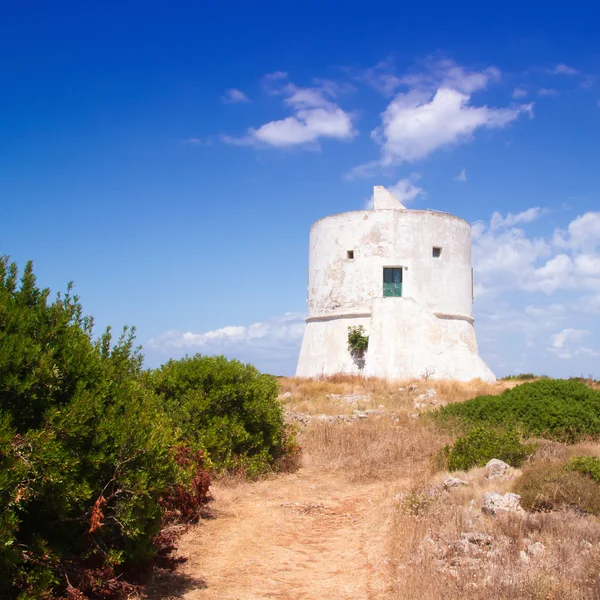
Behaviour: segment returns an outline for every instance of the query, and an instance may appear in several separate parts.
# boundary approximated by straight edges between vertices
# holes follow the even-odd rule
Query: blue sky
[[[374,185],[385,185],[409,206],[454,212],[472,223],[477,286],[475,317],[481,354],[498,375],[521,371],[544,372],[556,376],[600,374],[600,149],[600,53],[594,8],[554,9],[544,2],[488,8],[480,4],[425,4],[421,9],[383,2],[369,10],[364,3],[235,3],[207,8],[200,3],[132,2],[76,3],[6,2],[0,9],[0,204],[0,250],[21,264],[33,258],[40,283],[58,292],[72,279],[86,311],[95,316],[98,327],[136,325],[149,367],[185,353],[226,353],[278,374],[291,374],[295,368],[305,308],[309,226],[324,215],[365,207]]]

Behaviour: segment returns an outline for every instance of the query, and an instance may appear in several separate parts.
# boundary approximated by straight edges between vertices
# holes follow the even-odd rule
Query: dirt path
[[[205,520],[181,539],[180,550],[189,559],[174,576],[165,575],[152,597],[192,600],[241,599],[314,600],[373,599],[390,597],[386,555],[386,528],[393,497],[400,487],[400,483],[357,484],[348,482],[338,475],[317,474],[303,468],[297,474],[280,476],[256,483],[218,484],[213,487],[214,500],[212,507],[214,518]]]

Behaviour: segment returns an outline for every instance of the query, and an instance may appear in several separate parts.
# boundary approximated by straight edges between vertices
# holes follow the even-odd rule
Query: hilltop
[[[526,450],[521,465],[496,472],[482,466],[450,473],[443,458],[459,435],[467,435],[456,427],[442,427],[427,415],[441,407],[479,396],[496,396],[522,383],[514,380],[491,384],[420,380],[397,385],[378,380],[340,376],[324,380],[280,379],[280,399],[285,405],[288,419],[295,425],[302,452],[301,467],[296,473],[273,475],[253,483],[230,477],[213,483],[212,519],[205,520],[182,536],[180,553],[191,558],[174,574],[157,571],[148,592],[155,599],[280,598],[348,599],[373,598],[471,599],[529,598],[594,599],[600,588],[600,524],[582,494],[597,489],[585,459],[579,472],[565,469],[575,457],[600,456],[600,442],[584,437],[574,444],[540,438],[514,442]],[[542,492],[549,472],[558,489],[570,490],[577,484],[580,496],[540,508],[528,495],[527,481]],[[490,509],[486,494],[494,492],[506,497],[520,487],[525,512],[517,505]]]

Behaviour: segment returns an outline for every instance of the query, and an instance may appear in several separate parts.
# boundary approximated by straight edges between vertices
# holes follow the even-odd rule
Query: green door
[[[383,297],[402,297],[402,267],[397,268],[383,268]]]

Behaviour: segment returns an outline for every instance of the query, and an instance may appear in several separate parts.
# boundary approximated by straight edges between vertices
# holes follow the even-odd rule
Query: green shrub
[[[518,374],[508,375],[502,378],[502,381],[525,381],[538,379],[543,378],[547,378],[547,375],[536,375],[532,373],[522,373]]]
[[[0,266],[0,598],[31,600],[65,592],[70,581],[71,591],[102,598],[116,597],[129,589],[122,576],[125,570],[154,558],[158,550],[156,544],[166,510],[180,515],[180,500],[197,504],[205,499],[207,488],[201,455],[184,446],[154,394],[141,384],[141,356],[134,346],[133,331],[127,331],[114,343],[108,330],[98,341],[92,338],[92,320],[82,315],[82,307],[70,291],[50,303],[48,290],[39,290],[29,262],[19,282],[17,267],[3,257]]]
[[[600,457],[574,457],[566,467],[569,470],[576,471],[593,479],[596,483],[600,484]]]
[[[364,354],[368,348],[369,337],[366,335],[364,326],[361,325],[357,326],[348,326],[348,345],[350,353],[357,353]]]
[[[252,366],[220,356],[214,357],[197,355],[179,360],[171,360],[160,368],[149,374],[149,383],[158,395],[168,413],[190,443],[203,447],[212,466],[218,470],[243,470],[249,477],[278,468],[278,464],[287,459],[296,452],[295,444],[284,423],[283,405],[277,400],[279,385],[275,377],[261,373]]]
[[[451,404],[439,410],[433,417],[441,422],[457,422],[466,430],[476,426],[501,427],[515,427],[526,436],[536,436],[568,442],[574,442],[588,435],[596,437],[600,435],[600,390],[591,389],[582,381],[541,379],[537,381],[523,384],[505,391],[500,396],[481,396],[461,403]]]
[[[355,364],[360,370],[364,369],[366,362],[366,353],[368,348],[369,338],[365,331],[364,326],[361,325],[357,326],[348,326],[348,350]]]
[[[480,427],[472,430],[464,436],[457,439],[453,445],[447,445],[442,451],[448,470],[453,471],[462,470],[466,471],[476,466],[483,466],[493,458],[502,460],[514,467],[520,466],[534,451],[535,445],[522,443],[516,431],[498,431]]]
[[[540,464],[529,469],[517,480],[513,490],[521,496],[521,504],[525,509],[543,511],[572,508],[591,514],[600,515],[600,485],[588,477],[574,470],[566,469],[564,464]]]

